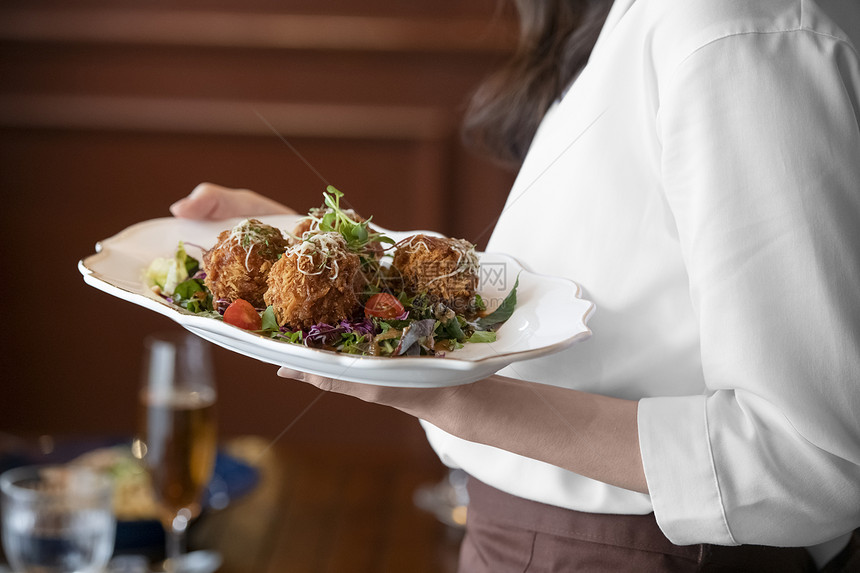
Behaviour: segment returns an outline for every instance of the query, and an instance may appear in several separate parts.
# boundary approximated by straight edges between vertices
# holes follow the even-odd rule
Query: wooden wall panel
[[[416,18],[338,14],[287,14],[272,12],[247,12],[172,8],[168,10],[154,10],[150,7],[101,7],[92,9],[78,7],[45,9],[8,9],[0,29],[5,38],[16,41],[174,46],[179,47],[258,48],[314,50],[405,52],[449,52],[460,53],[497,51],[508,48],[506,39],[484,19]]]
[[[496,13],[496,1],[414,3],[389,0],[327,2],[323,13],[315,1],[221,0],[206,2],[151,0],[142,14],[139,2],[91,0],[77,2],[8,0],[0,9],[0,187],[3,197],[0,240],[6,301],[0,351],[0,431],[19,433],[127,433],[132,431],[142,338],[151,331],[172,327],[169,321],[85,286],[76,268],[77,260],[91,253],[95,242],[139,220],[167,215],[167,206],[202,181],[255,189],[301,209],[319,204],[324,184],[279,139],[285,136],[322,175],[345,192],[354,207],[390,229],[431,228],[484,243],[513,176],[462,149],[456,132],[465,100],[476,84],[511,49],[510,20]],[[275,378],[273,368],[216,348],[224,433],[278,434],[317,394],[312,388]],[[423,439],[415,421],[385,409],[327,395],[289,434],[289,439],[306,441],[349,440],[360,445],[411,447]]]

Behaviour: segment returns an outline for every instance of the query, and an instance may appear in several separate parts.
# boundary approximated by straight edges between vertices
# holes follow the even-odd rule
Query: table
[[[314,444],[283,441],[274,444],[268,439],[255,436],[240,436],[224,440],[220,447],[228,454],[258,469],[260,476],[259,484],[249,493],[230,502],[223,510],[207,510],[189,529],[189,549],[215,549],[224,558],[219,573],[454,573],[462,531],[445,525],[413,504],[413,495],[420,486],[438,483],[448,472],[427,447],[419,451],[408,451],[402,447],[371,448],[327,443]],[[89,447],[99,447],[117,441],[85,439],[67,442],[63,447],[77,455]],[[28,456],[21,458],[22,463],[42,463],[56,461],[49,456],[38,458],[28,449]],[[15,449],[30,446],[37,441],[16,440]],[[0,452],[8,455],[12,448],[0,443]],[[159,560],[160,546],[149,558]],[[47,450],[53,451],[53,439]],[[0,548],[0,564],[4,561]]]
[[[446,470],[439,462],[405,452],[386,450],[351,449],[343,446],[276,445],[270,448],[268,441],[253,437],[231,439],[224,447],[228,453],[258,467],[261,473],[261,484],[251,493],[220,511],[213,511],[201,517],[191,531],[190,548],[211,548],[220,551],[224,559],[221,573],[385,572],[454,573],[462,531],[445,525],[413,504],[413,495],[417,487],[445,478]]]

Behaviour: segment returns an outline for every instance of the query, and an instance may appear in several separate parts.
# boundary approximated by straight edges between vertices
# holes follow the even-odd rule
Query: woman
[[[704,0],[524,1],[518,2],[523,28],[521,47],[510,66],[480,90],[465,126],[472,141],[523,165],[487,248],[509,253],[536,272],[567,276],[580,283],[597,307],[591,340],[548,358],[519,363],[472,385],[441,389],[393,389],[354,384],[282,369],[279,374],[399,409],[423,420],[431,443],[446,464],[462,467],[471,474],[469,522],[461,556],[462,571],[790,571],[839,570],[857,549],[850,533],[860,525],[860,218],[860,65],[856,49],[832,17],[811,0]],[[203,185],[171,208],[177,217],[203,217],[290,212],[254,194]],[[835,3],[843,23],[857,3]]]

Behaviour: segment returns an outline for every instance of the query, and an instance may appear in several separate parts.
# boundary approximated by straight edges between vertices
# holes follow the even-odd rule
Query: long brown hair
[[[475,93],[467,110],[463,126],[463,136],[467,144],[489,154],[504,163],[517,166],[521,163],[544,114],[552,103],[560,96],[586,63],[612,4],[612,0],[515,0],[520,20],[520,35],[517,49],[508,63],[498,72],[487,79]]]

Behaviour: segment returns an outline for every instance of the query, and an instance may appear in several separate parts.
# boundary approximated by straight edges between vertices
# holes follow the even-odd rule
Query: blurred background
[[[36,440],[39,436],[126,436],[134,433],[143,337],[154,331],[173,328],[169,320],[86,286],[75,265],[94,250],[95,243],[138,221],[169,215],[167,207],[203,181],[257,190],[302,211],[320,204],[324,183],[293,154],[275,132],[290,141],[326,179],[342,190],[356,210],[391,230],[430,228],[484,245],[514,174],[464,149],[459,140],[458,125],[470,93],[511,52],[516,37],[512,11],[495,0],[412,2],[401,0],[75,0],[5,0],[0,7],[0,184],[3,199],[0,237],[5,321],[0,333],[0,432],[8,439]],[[253,435],[267,444],[289,427],[277,444],[332,465],[332,456],[348,460],[377,459],[374,480],[398,467],[410,470],[407,484],[444,473],[415,421],[394,411],[328,395],[290,425],[318,395],[315,389],[275,377],[276,368],[215,348],[219,396],[219,430],[222,440]]]

